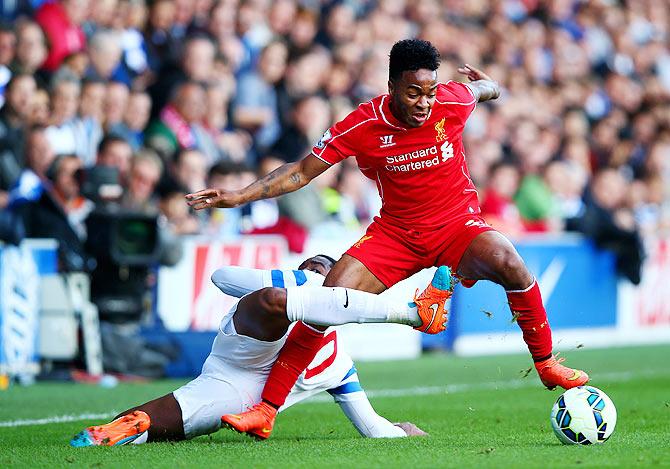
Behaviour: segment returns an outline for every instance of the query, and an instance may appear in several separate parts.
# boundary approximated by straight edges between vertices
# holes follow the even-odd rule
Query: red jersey
[[[376,183],[382,202],[381,216],[386,221],[402,226],[425,229],[443,225],[457,216],[480,213],[477,193],[466,166],[462,138],[465,122],[476,106],[476,98],[468,85],[450,80],[449,83],[438,85],[435,103],[427,120],[421,127],[407,128],[391,114],[389,103],[390,95],[382,95],[362,104],[345,118],[331,127],[313,149],[311,153],[328,164],[335,164],[349,157],[355,157],[362,173]]]

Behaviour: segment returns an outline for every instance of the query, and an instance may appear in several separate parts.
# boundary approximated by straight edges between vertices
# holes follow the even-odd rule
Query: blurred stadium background
[[[411,36],[430,40],[441,52],[440,80],[457,79],[456,67],[464,62],[480,67],[504,87],[500,100],[480,106],[467,123],[465,142],[470,171],[478,187],[485,219],[512,238],[541,284],[559,350],[670,342],[670,111],[670,4],[664,0],[417,0],[343,1],[309,0],[59,0],[0,2],[0,235],[0,387],[43,379],[93,380],[103,372],[154,377],[182,377],[197,374],[228,300],[208,280],[218,265],[234,264],[257,268],[296,267],[302,257],[321,252],[337,257],[357,239],[381,205],[374,185],[360,174],[353,161],[344,161],[295,194],[234,209],[195,213],[188,210],[182,195],[207,187],[240,188],[282,164],[304,156],[327,128],[361,102],[386,92],[388,52],[394,41]],[[438,337],[422,337],[407,327],[384,325],[343,327],[343,344],[356,359],[413,358],[430,348],[463,354],[519,352],[524,348],[501,291],[484,282],[469,290],[459,288],[453,298],[450,328]],[[425,272],[384,293],[404,302],[427,278]]]

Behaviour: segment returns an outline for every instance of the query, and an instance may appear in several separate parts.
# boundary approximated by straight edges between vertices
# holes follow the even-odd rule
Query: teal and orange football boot
[[[148,430],[150,426],[150,417],[143,411],[136,410],[126,415],[120,417],[109,423],[103,425],[87,427],[72,438],[70,445],[74,447],[101,446],[118,446],[130,443],[138,438]]]
[[[421,325],[414,327],[415,329],[428,334],[436,334],[445,330],[448,319],[448,311],[446,308],[446,301],[452,296],[454,284],[451,271],[448,266],[440,266],[435,273],[431,282],[420,295],[417,288],[413,302],[416,305],[419,316],[422,321]]]

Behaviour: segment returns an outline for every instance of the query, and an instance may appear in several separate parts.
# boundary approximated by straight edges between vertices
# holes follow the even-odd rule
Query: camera
[[[104,166],[96,166],[83,171],[79,175],[83,194],[96,203],[96,208],[86,219],[87,235],[86,250],[96,261],[96,266],[91,271],[91,298],[98,308],[101,320],[119,323],[139,320],[144,312],[149,286],[150,271],[160,261],[161,243],[157,214],[126,209],[119,203],[123,190],[119,182],[119,174],[116,168]]]

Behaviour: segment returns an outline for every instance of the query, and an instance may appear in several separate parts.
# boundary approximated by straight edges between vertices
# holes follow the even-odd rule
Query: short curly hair
[[[396,42],[393,46],[390,53],[389,75],[389,79],[393,81],[399,79],[404,71],[415,71],[420,69],[437,70],[440,64],[440,55],[436,48],[429,42],[421,39],[407,39]]]

